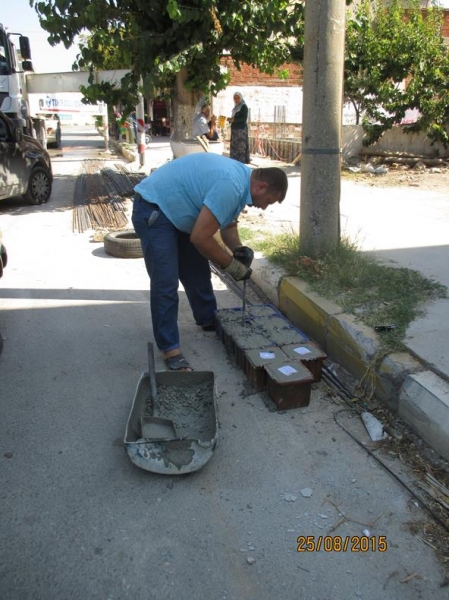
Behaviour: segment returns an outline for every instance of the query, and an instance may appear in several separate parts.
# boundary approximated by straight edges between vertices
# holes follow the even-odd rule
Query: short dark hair
[[[283,201],[286,195],[288,186],[288,180],[285,171],[277,167],[269,167],[265,168],[258,168],[253,171],[253,175],[256,180],[264,182],[268,184],[268,192],[280,192],[282,196],[279,202]]]

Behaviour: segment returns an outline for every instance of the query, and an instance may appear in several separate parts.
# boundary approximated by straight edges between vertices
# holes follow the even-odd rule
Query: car
[[[52,113],[37,113],[36,117],[41,120],[45,120],[45,130],[46,144],[47,148],[61,148],[61,131],[60,118],[58,114]]]
[[[7,264],[7,253],[6,248],[3,243],[2,240],[2,233],[0,229],[0,279],[3,275],[3,271]],[[0,331],[0,353],[2,352],[3,346],[3,338]]]
[[[0,229],[0,279],[3,275],[3,271],[7,264],[7,253],[6,248],[3,243],[2,240],[2,233]]]
[[[37,205],[47,202],[51,196],[53,177],[50,156],[38,141],[31,137],[23,134],[22,128],[0,111],[0,200],[21,194],[27,202],[33,205]]]

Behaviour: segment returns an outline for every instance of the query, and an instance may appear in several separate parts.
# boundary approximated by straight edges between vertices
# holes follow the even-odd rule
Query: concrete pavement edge
[[[321,297],[299,278],[285,276],[283,270],[270,264],[259,252],[252,264],[254,282],[291,322],[319,344],[330,360],[336,362],[358,381],[368,381],[376,397],[394,411],[440,455],[449,461],[449,383],[422,362],[406,352],[384,355],[376,332],[357,320],[354,316],[344,313],[343,309],[334,302]]]

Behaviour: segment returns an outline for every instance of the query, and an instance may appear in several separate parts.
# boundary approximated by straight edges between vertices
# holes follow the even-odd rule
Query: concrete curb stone
[[[424,371],[420,373],[411,374],[407,377],[401,389],[399,397],[399,415],[421,435],[423,439],[444,457],[449,459],[449,383],[443,380],[437,375],[430,371]]]
[[[375,397],[383,402],[391,409],[398,412],[401,418],[409,425],[436,451],[449,461],[449,384],[436,373],[428,370],[427,366],[408,353],[393,353],[387,356],[376,366],[374,361],[381,348],[377,335],[372,329],[357,321],[355,317],[344,313],[342,308],[335,303],[320,296],[309,288],[308,284],[296,277],[286,277],[282,269],[273,266],[258,253],[252,265],[254,282],[292,323],[318,343],[330,359],[342,366],[352,377],[362,380],[371,364],[373,368],[371,380]]]
[[[301,327],[307,335],[311,337],[326,350],[327,343],[326,342],[328,325],[330,317],[342,314],[343,312],[342,308],[332,301],[324,298],[312,291],[306,283],[295,277],[287,277],[282,280],[280,287],[280,309],[294,322],[302,323]]]
[[[402,387],[407,376],[424,370],[423,365],[406,352],[400,353],[393,353],[385,357],[379,366],[377,375],[376,389],[379,399],[385,403],[391,410],[398,411],[399,405],[399,394]]]
[[[125,147],[124,146],[124,145],[117,141],[113,139],[109,139],[109,144],[113,146],[116,151],[122,154],[125,159],[129,162],[134,162],[136,159],[136,153],[132,152]]]

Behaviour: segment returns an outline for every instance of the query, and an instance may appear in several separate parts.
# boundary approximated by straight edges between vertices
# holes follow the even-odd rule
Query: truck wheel
[[[111,256],[121,258],[142,258],[143,256],[140,240],[134,230],[133,229],[116,232],[111,232],[105,235],[104,240],[104,248],[106,253]]]
[[[47,142],[47,148],[52,148],[59,149],[61,146],[61,133],[59,129],[56,134],[56,141],[51,143]]]
[[[50,174],[42,167],[37,166],[32,171],[28,184],[27,192],[23,195],[24,199],[33,205],[38,205],[47,202],[50,197],[52,188],[52,182]]]
[[[34,123],[34,127],[36,134],[36,138],[43,148],[46,149],[47,147],[47,138],[45,126],[45,121],[40,120],[35,118]]]

